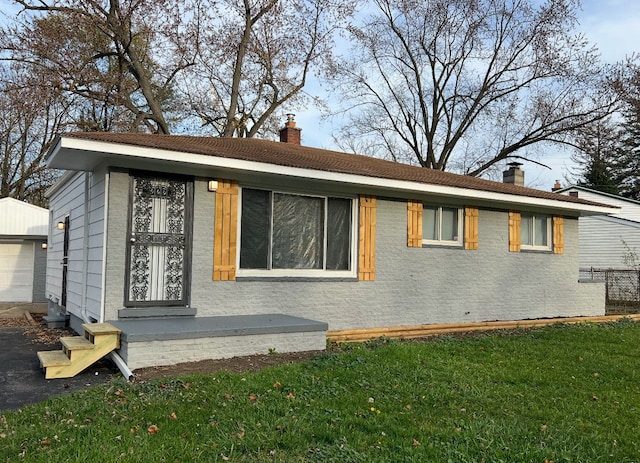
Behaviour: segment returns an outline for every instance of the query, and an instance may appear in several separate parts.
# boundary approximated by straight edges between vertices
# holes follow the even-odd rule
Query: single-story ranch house
[[[324,349],[327,331],[412,325],[604,314],[604,285],[578,282],[578,217],[611,213],[614,208],[574,197],[361,156],[300,146],[300,131],[290,119],[281,132],[281,141],[120,133],[71,133],[62,135],[47,156],[48,167],[67,170],[61,180],[48,191],[51,214],[46,292],[50,301],[50,315],[64,314],[78,332],[82,322],[109,322],[123,331],[118,355],[131,369],[210,358],[221,358],[275,350],[279,352]]]

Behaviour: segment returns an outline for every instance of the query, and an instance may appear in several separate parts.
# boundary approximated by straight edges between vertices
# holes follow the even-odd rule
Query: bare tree
[[[348,106],[343,108],[350,116],[350,124],[340,138],[360,138],[392,158],[442,170],[451,168],[476,177],[509,157],[527,157],[528,149],[545,142],[565,143],[572,131],[601,119],[616,109],[616,99],[606,81],[604,68],[600,66],[597,54],[580,35],[573,35],[578,0],[549,0],[541,2],[525,0],[372,0],[369,11],[373,11],[348,30],[355,47],[337,70],[340,74],[340,89]]]
[[[352,11],[354,3],[341,0],[223,0],[215,5],[205,29],[209,32],[203,42],[200,64],[186,76],[185,85],[188,89],[191,106],[203,124],[212,128],[216,134],[225,137],[251,137],[268,132],[275,128],[274,113],[284,105],[302,107],[308,99],[303,89],[311,72],[323,73],[332,61],[332,46],[335,33]]]
[[[22,9],[16,22],[4,28],[0,42],[6,59],[21,63],[50,82],[51,88],[80,96],[85,100],[85,111],[81,119],[89,130],[107,130],[112,129],[169,133],[170,127],[168,117],[174,96],[176,75],[194,64],[198,49],[200,4],[198,0],[175,2],[167,0],[14,0]]]
[[[58,93],[47,91],[45,83],[37,77],[5,68],[0,75],[0,197],[12,197],[42,206],[46,205],[44,191],[58,178],[56,173],[45,168],[44,157],[55,137],[56,133],[64,129],[64,124],[68,117],[69,101],[65,101]]]

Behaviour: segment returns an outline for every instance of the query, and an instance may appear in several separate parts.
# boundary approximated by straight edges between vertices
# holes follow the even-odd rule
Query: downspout
[[[106,282],[106,265],[107,255],[106,251],[107,245],[108,218],[109,202],[109,179],[110,179],[108,167],[105,172],[104,203],[103,232],[102,263],[101,299],[100,306],[100,322],[104,322],[105,316],[105,304]],[[112,351],[109,356],[127,381],[131,381],[134,377],[133,373],[122,358],[116,351]]]

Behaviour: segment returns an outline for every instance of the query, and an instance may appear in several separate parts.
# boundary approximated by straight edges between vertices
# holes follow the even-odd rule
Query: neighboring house
[[[0,198],[0,302],[47,302],[45,291],[46,267],[46,252],[49,217],[49,212],[45,209],[11,198]]]
[[[640,202],[633,200],[579,186],[573,186],[556,190],[557,193],[609,205],[619,209],[606,216],[589,216],[580,218],[579,237],[579,260],[580,268],[585,269],[593,268],[600,269],[625,269],[633,267],[633,262],[629,261],[625,262],[625,255],[636,254],[635,261],[636,265],[640,265]]]
[[[48,167],[69,170],[48,192],[52,214],[47,287],[51,312],[62,311],[71,316],[71,326],[78,330],[80,321],[110,321],[123,331],[120,355],[131,368],[261,352],[324,349],[326,331],[425,324],[600,315],[604,314],[604,285],[578,282],[578,217],[613,212],[606,206],[567,196],[366,157],[300,146],[300,131],[291,120],[281,132],[281,142],[247,139],[214,138],[120,133],[74,133],[61,136],[47,157]],[[61,267],[64,247],[68,247],[68,265]]]

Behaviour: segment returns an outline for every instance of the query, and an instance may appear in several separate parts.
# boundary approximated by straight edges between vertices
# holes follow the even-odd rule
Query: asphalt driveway
[[[49,330],[43,325],[23,327],[12,327],[0,326],[0,412],[18,409],[24,405],[43,401],[51,397],[109,382],[112,377],[121,374],[110,360],[104,359],[90,367],[75,377],[66,379],[45,379],[44,374],[40,367],[36,352],[43,350],[51,350],[62,349],[58,339],[59,335],[73,335],[65,330]]]

